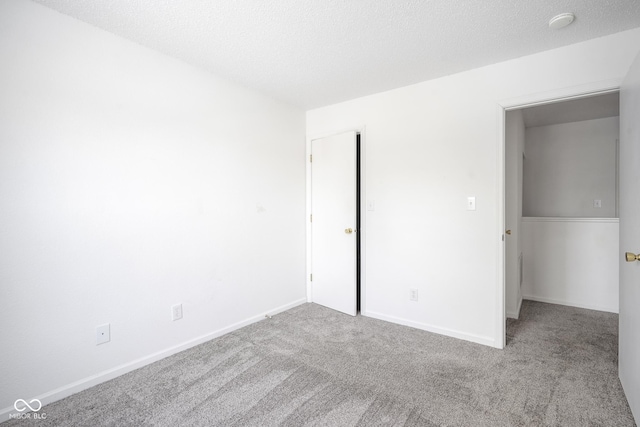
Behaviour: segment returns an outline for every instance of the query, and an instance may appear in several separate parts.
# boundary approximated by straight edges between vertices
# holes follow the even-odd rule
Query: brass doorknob
[[[627,252],[626,251],[625,256],[627,262],[631,262],[640,260],[640,254],[637,255],[633,253]]]
[[[347,228],[346,230],[345,228],[345,233],[347,234],[351,234],[353,232],[352,228]]]
[[[511,230],[509,229],[508,231],[507,229],[505,233],[508,235],[511,235]]]

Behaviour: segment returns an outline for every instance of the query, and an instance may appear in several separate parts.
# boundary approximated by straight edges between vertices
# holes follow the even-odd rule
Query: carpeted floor
[[[518,321],[508,321],[508,343],[506,349],[500,350],[360,316],[353,318],[313,304],[306,304],[168,358],[44,407],[47,420],[11,420],[1,426],[273,426],[614,426],[619,427],[635,425],[617,376],[617,315],[568,307],[525,301]]]

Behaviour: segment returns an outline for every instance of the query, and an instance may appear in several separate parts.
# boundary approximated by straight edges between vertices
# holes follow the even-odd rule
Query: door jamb
[[[313,302],[313,292],[312,283],[310,279],[311,269],[311,224],[310,220],[311,210],[311,164],[310,160],[311,150],[311,141],[351,131],[361,134],[360,136],[360,234],[360,315],[366,315],[366,228],[367,221],[366,200],[366,129],[365,125],[361,125],[344,128],[337,131],[330,131],[308,134],[306,138],[306,158],[305,162],[306,180],[306,207],[305,211],[306,225],[306,288],[307,302]]]
[[[532,94],[498,101],[496,109],[497,113],[498,136],[497,143],[497,165],[498,175],[496,192],[498,205],[497,212],[497,235],[504,237],[506,197],[505,187],[506,147],[506,111],[576,99],[619,91],[623,79],[614,79]],[[496,299],[495,340],[495,347],[501,349],[505,347],[506,343],[506,256],[504,240],[499,237],[497,248],[497,276],[498,282]]]

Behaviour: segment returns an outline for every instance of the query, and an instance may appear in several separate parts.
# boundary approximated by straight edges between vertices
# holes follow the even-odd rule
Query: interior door
[[[311,248],[312,298],[314,302],[350,315],[356,316],[357,259],[356,254],[356,172],[356,132],[347,132],[330,137],[313,140],[311,144]]]
[[[517,318],[517,297],[516,292],[519,287],[517,266],[518,260],[517,247],[513,233],[517,229],[516,225],[518,218],[518,203],[517,186],[518,182],[517,169],[518,164],[517,135],[514,134],[514,127],[510,126],[510,122],[515,119],[512,112],[507,112],[505,116],[506,131],[505,146],[505,229],[504,235],[505,249],[505,290],[506,312],[507,317]]]
[[[620,245],[621,251],[620,282],[619,333],[619,376],[632,411],[637,422],[640,421],[640,262],[632,260],[626,262],[625,252],[631,252],[637,255],[640,251],[640,190],[637,186],[640,182],[640,54],[634,62],[621,88],[620,99],[620,141],[619,186]]]

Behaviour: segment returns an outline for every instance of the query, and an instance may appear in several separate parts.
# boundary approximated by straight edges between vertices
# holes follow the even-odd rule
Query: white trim
[[[523,295],[523,299],[527,300],[560,305],[580,308],[613,313],[618,313],[618,309],[612,309],[611,307],[607,307],[599,305],[585,304],[578,303],[565,300],[552,299],[530,295]]]
[[[532,223],[537,222],[559,222],[582,223],[619,223],[619,218],[589,218],[567,217],[522,217],[522,222],[528,222]]]
[[[507,111],[548,104],[577,99],[614,92],[619,92],[622,78],[617,79],[613,79],[581,85],[522,96],[499,101],[498,104]]]
[[[496,192],[498,205],[497,210],[496,234],[497,238],[497,260],[496,275],[497,279],[496,294],[496,312],[495,335],[493,340],[495,348],[502,349],[506,346],[506,282],[505,241],[504,234],[506,227],[505,217],[506,195],[505,187],[506,173],[505,145],[506,137],[506,110],[502,105],[498,104],[497,109],[498,134],[497,161],[496,168],[498,175]]]
[[[619,180],[620,154],[620,143],[619,145],[620,140],[618,136],[615,142],[616,149],[615,160],[615,216],[619,218],[619,200],[620,196],[619,191],[620,184]],[[620,126],[618,126],[619,131]]]
[[[306,299],[303,298],[281,306],[268,311],[264,314],[257,315],[233,324],[218,330],[187,341],[183,343],[151,354],[113,368],[82,379],[34,397],[42,402],[43,406],[54,402],[112,379],[180,352],[216,338],[251,324],[265,319],[267,314],[270,316],[274,315],[306,303]],[[9,415],[16,412],[13,406],[0,410],[0,423],[9,420]]]
[[[306,280],[307,302],[313,302],[313,289],[310,277],[312,270],[311,261],[311,225],[310,221],[311,209],[311,162],[309,161],[311,153],[311,141],[332,136],[347,132],[355,132],[360,134],[360,215],[361,213],[360,222],[361,227],[360,232],[360,240],[361,290],[360,298],[361,306],[361,312],[365,312],[366,302],[366,232],[366,221],[367,217],[366,202],[367,198],[366,193],[366,125],[360,125],[342,129],[337,131],[326,131],[307,135],[306,142],[306,157],[305,161],[306,169]]]
[[[318,139],[307,136],[306,140],[305,161],[306,191],[305,189],[305,214],[306,232],[305,234],[306,238],[305,247],[306,251],[305,256],[306,272],[306,286],[307,302],[313,302],[312,288],[312,284],[310,276],[312,270],[311,261],[311,223],[310,219],[311,211],[311,163],[310,159],[311,153],[311,140]]]
[[[333,131],[317,132],[313,134],[307,136],[307,140],[309,144],[310,149],[310,144],[313,140],[325,138],[337,135],[348,132],[353,132],[360,133],[364,130],[365,126],[361,124],[361,126],[348,127],[337,131]]]
[[[496,236],[502,236],[505,229],[505,151],[506,137],[505,128],[507,111],[540,105],[614,92],[619,92],[623,77],[615,79],[595,82],[547,91],[497,101],[497,121],[498,128],[497,149],[498,169],[497,190],[497,203],[498,207]],[[497,271],[496,314],[494,346],[498,348],[504,348],[506,340],[506,303],[505,298],[506,294],[505,271],[506,264],[505,260],[504,241],[498,237],[497,254]]]
[[[366,251],[367,210],[367,195],[366,188],[367,184],[366,161],[366,143],[365,126],[360,126],[358,131],[360,134],[360,234],[360,312],[366,312]]]
[[[362,316],[369,317],[393,323],[411,327],[429,332],[447,336],[472,342],[489,346],[496,347],[494,339],[490,337],[472,334],[419,322],[375,312],[366,311],[361,311]]]

